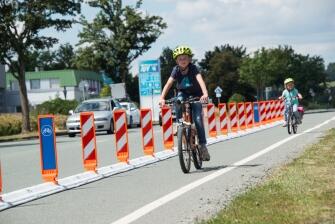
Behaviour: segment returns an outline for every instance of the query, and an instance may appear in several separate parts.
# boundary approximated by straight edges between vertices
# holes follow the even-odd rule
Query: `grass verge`
[[[289,164],[282,167],[275,171],[268,180],[234,199],[227,208],[223,209],[216,217],[202,223],[212,224],[225,223],[279,223],[295,223],[335,223],[335,129],[333,129],[317,143],[311,146],[298,158]]]

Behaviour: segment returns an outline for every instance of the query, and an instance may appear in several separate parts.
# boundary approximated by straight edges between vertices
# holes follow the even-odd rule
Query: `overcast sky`
[[[228,43],[232,45],[243,45],[247,48],[248,52],[252,52],[262,47],[275,47],[279,45],[290,45],[299,53],[314,55],[319,55],[324,58],[326,63],[335,62],[335,0],[330,0],[143,0],[142,9],[152,15],[160,15],[168,25],[168,27],[148,52],[141,56],[134,62],[132,71],[137,72],[138,60],[154,59],[159,57],[163,47],[169,46],[171,49],[180,44],[186,44],[192,47],[197,59],[202,59],[205,51],[211,50],[216,46]],[[64,33],[57,33],[61,43],[69,42],[75,45],[78,41],[77,34],[81,28],[77,25]],[[97,11],[85,5],[81,11],[88,19],[92,19]],[[134,0],[129,0],[124,2],[134,2]]]

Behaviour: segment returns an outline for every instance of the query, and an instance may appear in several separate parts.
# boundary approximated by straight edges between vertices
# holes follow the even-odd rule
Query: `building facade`
[[[95,72],[90,71],[72,70],[55,70],[53,71],[48,71],[26,72],[26,83],[28,99],[30,105],[35,106],[44,102],[58,97],[64,99],[81,101],[93,97],[97,97],[100,93],[102,81],[101,75]],[[4,103],[0,105],[4,105],[6,112],[20,112],[20,107],[19,88],[18,81],[10,73],[6,73],[5,88],[6,86],[5,97],[6,99]]]

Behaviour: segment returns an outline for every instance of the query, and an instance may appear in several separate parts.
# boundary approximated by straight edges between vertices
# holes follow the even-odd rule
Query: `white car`
[[[80,112],[94,112],[94,119],[95,127],[96,131],[107,131],[108,134],[113,134],[114,130],[113,111],[117,109],[121,109],[121,106],[118,101],[112,98],[104,98],[102,99],[92,99],[84,101],[73,111],[68,112],[72,115],[68,117],[66,124],[67,130],[69,137],[73,137],[81,132],[80,123]]]
[[[132,102],[120,102],[120,103],[122,107],[126,112],[127,116],[127,122],[129,127],[136,126],[140,126],[140,111],[136,105]]]

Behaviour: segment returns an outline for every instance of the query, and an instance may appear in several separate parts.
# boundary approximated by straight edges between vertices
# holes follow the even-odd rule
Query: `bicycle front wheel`
[[[293,115],[292,118],[292,130],[295,135],[297,132],[297,121],[295,115]]]
[[[178,126],[178,135],[177,133],[178,141],[178,152],[179,160],[181,168],[184,173],[189,173],[191,165],[191,155],[190,151],[191,151],[187,136],[186,129],[186,128],[180,126],[179,128]]]
[[[192,156],[194,165],[196,169],[201,169],[202,167],[202,155],[200,151],[200,148],[198,144],[198,137],[196,132],[194,131],[192,136],[190,137],[193,138],[194,143],[195,147],[195,148],[192,149]]]
[[[287,121],[287,128],[288,134],[291,134],[292,132],[292,125],[291,116],[288,116]]]

